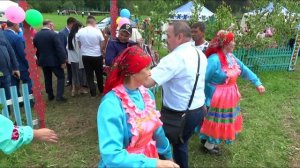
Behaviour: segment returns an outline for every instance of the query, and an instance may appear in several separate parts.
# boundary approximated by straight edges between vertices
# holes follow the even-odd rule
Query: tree
[[[218,7],[216,10],[215,15],[214,17],[206,22],[206,35],[207,39],[212,39],[218,31],[222,29],[226,30],[227,29],[234,23],[236,23],[234,16],[233,17],[231,7],[224,2],[222,2]]]
[[[76,7],[76,9],[80,9],[85,7],[85,3],[84,0],[75,0],[77,1],[72,1]]]
[[[173,0],[170,4],[168,0],[161,0],[152,4],[150,14],[151,21],[149,25],[148,25],[146,29],[144,29],[143,36],[145,38],[145,42],[149,44],[156,44],[158,47],[159,48],[161,44],[162,40],[162,38],[161,38],[163,33],[161,27],[162,27],[165,22],[166,24],[168,17],[169,19],[170,13],[171,11],[180,4],[179,2],[181,1],[177,0]]]
[[[64,10],[65,9],[76,9],[76,8],[75,4],[71,1],[67,1],[65,2],[64,2],[62,6]]]
[[[286,7],[291,12],[299,12],[299,8],[300,2],[291,0],[273,0],[274,7],[273,11],[269,12],[270,11],[262,11],[261,9],[266,7],[270,2],[266,0],[251,0],[249,5],[248,10],[256,10],[256,13],[247,17],[246,20],[247,27],[250,31],[245,33],[242,29],[238,30],[236,34],[240,34],[241,35],[236,37],[237,45],[239,47],[256,48],[261,49],[265,48],[286,46],[290,38],[295,38],[296,34],[296,27],[299,23],[300,18],[295,15],[291,13],[286,14],[282,13],[282,7]],[[264,33],[262,32],[268,28],[271,28],[273,31],[273,36],[266,38],[259,38],[258,35]]]
[[[40,1],[39,4],[39,8],[38,10],[43,13],[50,13],[54,12],[59,8],[60,2],[58,1]]]
[[[93,9],[100,9],[100,3],[105,1],[103,0],[99,1],[101,0],[85,0],[86,7]]]
[[[191,10],[193,10],[191,18],[189,21],[189,24],[192,25],[194,23],[198,22],[199,18],[199,14],[201,13],[203,5],[205,1],[206,0],[194,0],[193,3],[194,8]]]

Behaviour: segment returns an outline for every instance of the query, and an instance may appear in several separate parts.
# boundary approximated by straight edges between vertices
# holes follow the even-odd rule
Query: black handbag
[[[187,113],[191,112],[189,109],[192,103],[198,80],[200,71],[200,56],[196,48],[196,51],[198,55],[198,62],[196,78],[192,92],[192,94],[189,101],[187,109],[184,111],[179,111],[171,109],[162,105],[161,114],[161,120],[163,123],[163,128],[166,135],[169,140],[172,144],[184,143],[184,141],[182,135],[183,133],[186,120],[186,117]]]

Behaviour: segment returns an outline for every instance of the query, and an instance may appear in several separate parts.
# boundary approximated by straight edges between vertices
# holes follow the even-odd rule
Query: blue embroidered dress
[[[97,119],[98,125],[99,147],[101,155],[101,159],[98,167],[156,167],[157,158],[146,157],[144,154],[140,154],[130,153],[126,150],[131,142],[133,137],[132,131],[132,126],[129,122],[129,116],[122,104],[121,99],[117,95],[115,91],[109,91],[104,97],[101,103],[98,111],[98,115]],[[167,139],[161,126],[159,126],[154,132],[152,137],[156,142],[156,147],[159,154],[162,155],[167,159],[171,159],[172,157],[170,145]],[[144,100],[140,90],[130,90],[126,88],[124,88],[130,99],[139,110],[144,110],[146,101]],[[152,99],[154,99],[152,93],[147,89],[148,94],[150,94]]]

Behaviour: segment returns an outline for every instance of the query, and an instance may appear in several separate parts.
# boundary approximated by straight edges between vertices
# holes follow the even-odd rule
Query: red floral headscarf
[[[219,54],[218,55],[222,66],[228,64],[226,60],[226,57],[222,50],[222,48],[229,44],[230,42],[234,40],[234,33],[223,30],[220,30],[216,35],[210,42],[208,47],[205,53],[206,56],[208,57],[215,53]]]
[[[131,75],[135,74],[139,72],[144,68],[150,65],[151,61],[151,57],[144,52],[140,47],[136,46],[132,46],[125,49],[115,60],[112,67],[110,72],[106,80],[104,87],[104,94],[108,93],[110,91],[115,87],[123,83],[125,78]]]

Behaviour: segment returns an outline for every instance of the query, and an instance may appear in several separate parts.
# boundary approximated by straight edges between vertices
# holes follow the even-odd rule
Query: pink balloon
[[[121,17],[123,18],[120,18],[119,22],[118,27],[120,27],[124,24],[130,24],[130,20],[127,18]]]
[[[17,24],[23,22],[25,18],[25,13],[23,9],[21,7],[17,6],[12,6],[8,7],[5,11],[5,16],[10,22],[17,23]]]

